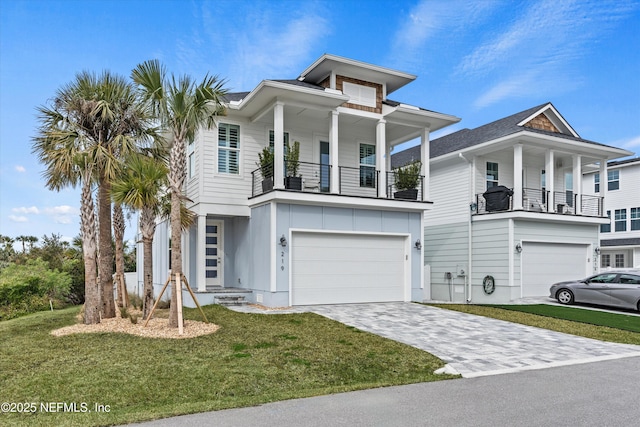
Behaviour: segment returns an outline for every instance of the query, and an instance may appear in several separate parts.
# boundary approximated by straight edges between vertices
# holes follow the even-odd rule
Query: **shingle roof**
[[[603,145],[595,142],[575,137],[570,135],[537,129],[529,127],[518,126],[518,124],[551,103],[546,103],[528,109],[473,129],[466,128],[434,140],[430,141],[430,158],[434,158],[513,134],[524,131],[568,139],[592,144]],[[392,166],[395,167],[405,164],[412,159],[420,158],[420,147],[416,146],[392,155]]]

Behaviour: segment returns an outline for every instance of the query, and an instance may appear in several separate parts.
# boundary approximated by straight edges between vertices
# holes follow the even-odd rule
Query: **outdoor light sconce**
[[[601,251],[600,247],[596,247],[594,251],[595,251],[596,256],[599,256],[601,252]]]
[[[279,240],[280,244],[282,247],[286,247],[287,245],[287,241],[284,235],[282,235]]]
[[[522,251],[522,247],[520,243],[517,243],[515,247],[515,249],[517,253],[521,253]]]
[[[417,250],[419,250],[423,247],[422,246],[420,239],[417,239],[414,245]]]

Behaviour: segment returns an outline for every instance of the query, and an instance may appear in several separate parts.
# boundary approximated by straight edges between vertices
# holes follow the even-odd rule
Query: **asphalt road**
[[[300,426],[477,426],[572,426],[625,426],[640,425],[640,357],[620,359],[508,374],[383,388],[272,403],[256,407],[219,411],[172,418],[136,425],[157,427],[172,426],[198,427],[207,426],[275,426],[279,427]]]

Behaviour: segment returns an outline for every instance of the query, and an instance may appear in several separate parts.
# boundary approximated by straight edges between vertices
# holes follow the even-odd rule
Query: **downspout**
[[[469,166],[468,197],[469,197],[470,205],[468,211],[468,260],[467,271],[465,277],[465,283],[467,299],[467,303],[471,303],[472,299],[471,273],[472,271],[472,214],[471,205],[473,202],[473,163],[466,158],[462,153],[458,153],[460,158],[467,162]]]

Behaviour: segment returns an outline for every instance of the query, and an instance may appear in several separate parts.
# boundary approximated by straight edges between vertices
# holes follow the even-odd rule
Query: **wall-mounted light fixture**
[[[282,247],[286,247],[287,245],[287,241],[284,235],[282,235],[279,240],[280,244]]]
[[[418,250],[419,250],[423,247],[422,246],[420,239],[417,239],[415,243],[414,244],[415,248]]]
[[[600,247],[596,247],[594,251],[595,251],[596,256],[599,256],[601,252],[601,251]]]
[[[521,253],[523,248],[522,249],[522,245],[519,243],[517,243],[515,247],[515,249],[517,253]]]

